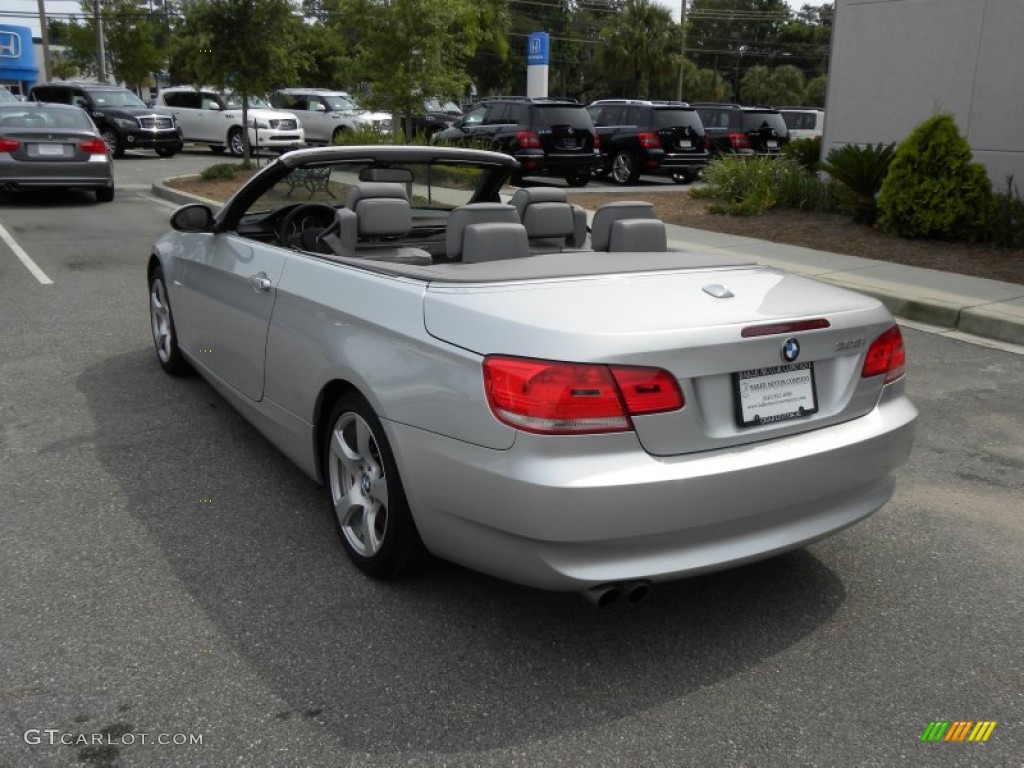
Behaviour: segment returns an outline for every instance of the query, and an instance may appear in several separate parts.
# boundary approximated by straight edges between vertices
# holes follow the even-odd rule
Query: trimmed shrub
[[[884,145],[880,143],[873,146],[846,145],[830,152],[820,168],[845,188],[847,197],[843,204],[842,208],[851,214],[856,223],[873,224],[877,216],[876,197],[881,189],[895,153],[895,144]]]
[[[994,201],[991,183],[983,166],[974,161],[969,144],[960,134],[954,119],[950,114],[938,114],[921,123],[898,147],[878,197],[879,222],[886,232],[905,238],[934,238],[950,240],[979,241],[987,235],[986,229],[991,220]]]
[[[200,175],[203,180],[233,179],[245,170],[242,163],[219,163],[207,167],[202,171]]]

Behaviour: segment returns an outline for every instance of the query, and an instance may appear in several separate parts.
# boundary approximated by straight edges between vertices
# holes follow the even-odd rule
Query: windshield
[[[461,110],[457,104],[450,100],[444,101],[437,98],[430,98],[425,100],[425,110],[429,112],[442,112],[455,115],[462,114]]]
[[[133,93],[127,90],[115,89],[109,90],[98,90],[90,92],[94,102],[98,106],[114,106],[137,107],[145,108],[147,105],[138,97]]]
[[[0,86],[0,102],[17,102],[19,101],[16,96],[12,93],[4,86]]]
[[[346,97],[338,95],[330,95],[324,97],[329,106],[332,111],[359,111],[360,107],[353,101]]]
[[[240,109],[242,106],[242,101],[240,96],[234,93],[229,93],[222,95],[227,109]],[[264,101],[258,97],[250,96],[247,100],[247,105],[248,109],[270,109],[271,107]]]

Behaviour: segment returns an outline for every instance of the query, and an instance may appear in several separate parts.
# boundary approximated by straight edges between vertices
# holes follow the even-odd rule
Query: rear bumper
[[[600,160],[599,154],[595,152],[579,153],[545,153],[541,151],[520,151],[513,155],[526,172],[537,171],[544,171],[557,175],[573,172],[589,172]]]
[[[803,546],[861,520],[885,504],[893,492],[892,471],[906,460],[912,445],[916,408],[900,395],[860,419],[786,438],[701,454],[658,459],[643,452],[632,433],[576,438],[548,438],[519,434],[512,449],[498,452],[388,422],[417,524],[427,548],[439,556],[511,581],[553,590],[578,590],[604,583],[638,579],[662,581],[733,566]]]

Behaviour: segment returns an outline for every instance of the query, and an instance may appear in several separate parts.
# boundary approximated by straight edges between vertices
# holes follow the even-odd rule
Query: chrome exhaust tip
[[[583,590],[580,594],[590,603],[600,608],[605,608],[615,602],[623,595],[619,585],[615,584],[603,584]]]

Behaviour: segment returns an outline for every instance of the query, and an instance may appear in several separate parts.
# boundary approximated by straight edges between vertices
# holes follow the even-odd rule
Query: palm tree
[[[607,95],[640,98],[670,98],[674,89],[678,68],[677,53],[680,47],[680,28],[673,21],[669,10],[648,0],[626,0],[621,9],[604,27],[601,34],[602,45],[599,63],[610,90],[620,88],[622,92]]]

